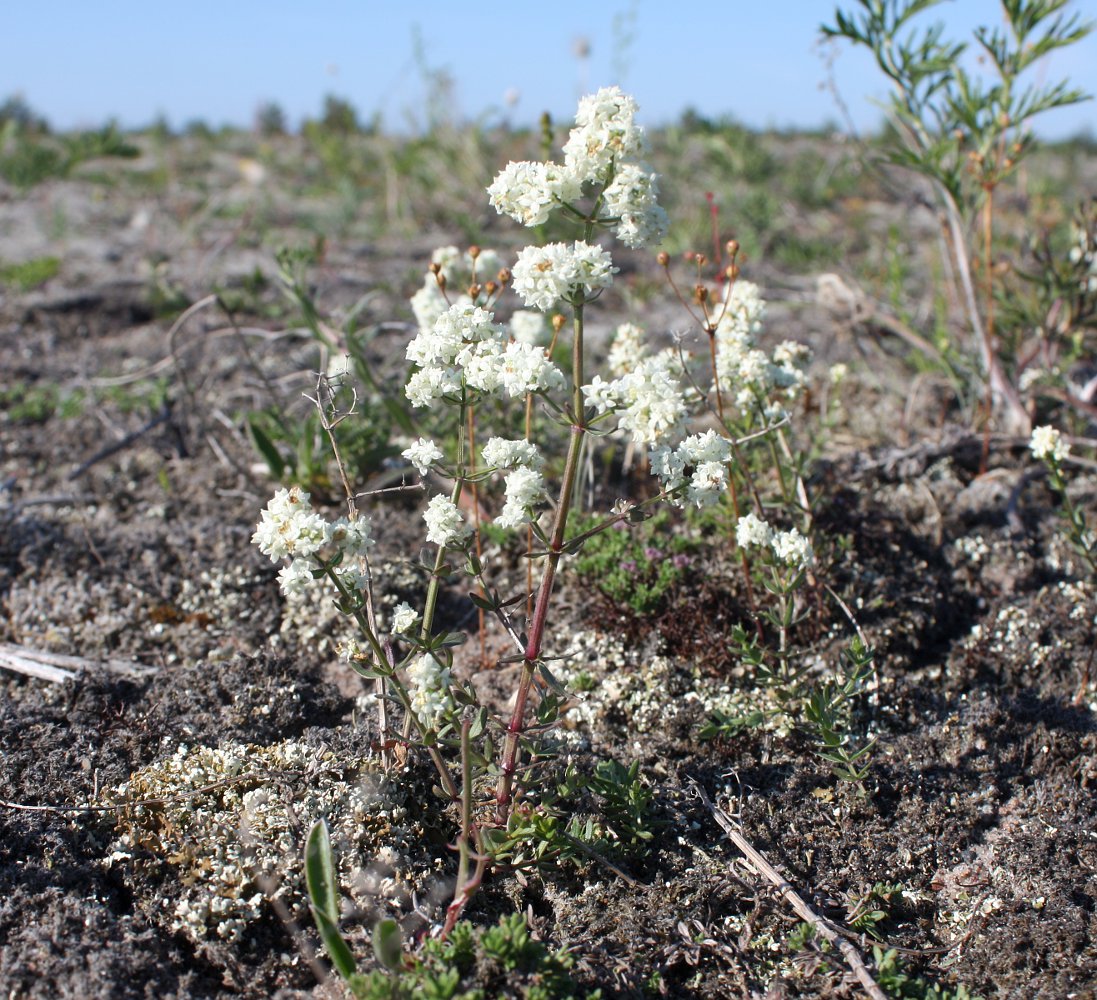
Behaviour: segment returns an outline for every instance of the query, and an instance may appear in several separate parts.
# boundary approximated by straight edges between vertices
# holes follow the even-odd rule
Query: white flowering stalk
[[[1045,425],[1034,428],[1030,437],[1029,448],[1033,456],[1047,467],[1052,486],[1061,498],[1061,514],[1066,523],[1068,535],[1074,548],[1088,564],[1092,576],[1097,580],[1097,532],[1088,527],[1084,516],[1074,503],[1068,492],[1064,475],[1063,464],[1070,454],[1070,447],[1056,427]]]
[[[658,244],[667,232],[667,215],[658,202],[658,177],[641,158],[648,146],[644,130],[635,123],[636,102],[613,86],[582,99],[574,126],[563,148],[564,163],[542,162],[509,162],[488,188],[490,203],[501,213],[528,227],[543,225],[556,209],[592,228],[611,229],[624,245],[635,248]],[[593,207],[587,215],[578,204],[587,195]],[[534,306],[546,309],[565,296],[560,294],[546,306]]]
[[[411,695],[411,704],[423,724],[430,729],[436,729],[445,713],[453,709],[453,701],[450,693],[451,675],[449,669],[443,666],[431,655],[422,655],[415,659],[406,669]]]

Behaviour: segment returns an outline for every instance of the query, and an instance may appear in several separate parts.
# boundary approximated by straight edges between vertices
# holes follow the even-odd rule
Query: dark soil
[[[854,933],[861,954],[893,946],[907,976],[984,996],[1059,998],[1097,996],[1097,596],[1062,536],[1053,495],[1020,441],[992,438],[988,469],[980,474],[982,441],[954,428],[920,427],[902,450],[881,422],[870,439],[863,427],[903,408],[902,368],[890,367],[891,390],[875,378],[849,390],[850,433],[835,436],[811,481],[823,535],[836,543],[822,558],[828,582],[850,602],[876,651],[879,674],[861,721],[879,740],[863,789],[835,779],[802,733],[760,728],[702,744],[696,735],[714,705],[742,684],[725,635],[747,606],[737,572],[711,551],[658,611],[641,616],[590,595],[591,582],[564,580],[554,638],[596,682],[565,724],[574,763],[588,770],[596,759],[637,760],[654,796],[652,845],[614,857],[627,880],[597,862],[492,878],[466,914],[480,924],[518,907],[544,942],[571,950],[578,986],[607,996],[766,997],[859,996],[857,983],[834,953],[789,942],[797,921],[779,895],[746,865],[691,789],[695,781],[741,823],[744,834],[819,912],[849,927],[866,908],[882,910],[869,935]],[[273,486],[243,433],[242,412],[260,406],[272,381],[289,397],[308,388],[316,352],[305,337],[253,338],[242,328],[285,324],[203,310],[168,336],[178,312],[162,315],[140,268],[162,250],[195,299],[267,260],[210,230],[186,244],[162,206],[151,204],[161,235],[138,241],[123,223],[143,205],[112,193],[108,211],[77,180],[41,186],[36,210],[77,203],[88,222],[65,273],[43,288],[0,301],[0,368],[5,388],[37,389],[44,410],[0,408],[0,642],[83,657],[87,667],[63,684],[0,671],[0,993],[5,997],[301,997],[319,990],[302,937],[315,941],[298,896],[279,912],[267,904],[236,942],[176,927],[176,906],[201,878],[181,857],[121,844],[128,814],[110,806],[110,791],[184,747],[267,746],[294,739],[345,760],[375,759],[376,726],[363,683],[338,662],[332,643],[341,625],[333,613],[302,634],[278,592],[274,569],[248,542]],[[402,303],[441,237],[415,246],[330,246],[318,280],[327,307],[345,306],[371,290],[376,319],[409,319]],[[410,936],[438,918],[455,864],[445,820],[430,806],[428,768],[413,753],[406,765],[426,834],[404,853],[428,874],[378,907],[400,915]],[[780,333],[814,342],[830,362],[854,346],[814,304],[776,304]],[[382,506],[375,515],[383,559],[407,559],[415,528],[414,497]],[[847,630],[820,588],[804,636],[825,654]],[[348,932],[367,966],[370,903],[360,894]],[[398,359],[410,331],[395,325],[376,343],[379,364]],[[419,577],[392,561],[390,603],[417,590]],[[1074,497],[1094,517],[1095,480],[1076,475]],[[503,667],[477,676],[504,699],[512,676]],[[3,191],[0,206],[14,230],[29,209]],[[104,661],[133,660],[153,669],[138,677],[111,672]],[[468,607],[453,594],[444,614],[469,628]],[[900,884],[883,902],[868,902],[876,883]],[[302,802],[307,775],[284,793]]]

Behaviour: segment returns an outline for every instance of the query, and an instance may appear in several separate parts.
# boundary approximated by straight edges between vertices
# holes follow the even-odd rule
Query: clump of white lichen
[[[171,757],[138,771],[114,791],[114,800],[125,807],[119,814],[120,837],[109,863],[128,861],[146,850],[179,867],[184,890],[173,905],[172,928],[198,941],[212,935],[234,942],[263,911],[268,896],[278,898],[290,912],[299,915],[305,905],[302,854],[304,837],[312,820],[326,818],[338,850],[341,880],[347,889],[370,893],[374,899],[400,900],[418,886],[401,886],[413,877],[405,872],[408,850],[424,842],[423,826],[404,806],[410,783],[406,775],[384,776],[376,759],[349,761],[333,752],[290,740],[266,747],[234,743],[218,748],[181,745]]]

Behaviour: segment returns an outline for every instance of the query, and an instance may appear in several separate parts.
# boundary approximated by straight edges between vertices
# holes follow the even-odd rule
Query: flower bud
[[[497,280],[500,286],[504,286],[504,287],[510,283],[512,279],[512,274],[509,268],[501,268],[497,275]]]
[[[657,255],[657,261],[663,268],[667,268],[669,266],[670,258],[669,254],[665,251],[660,251]]]
[[[726,243],[726,253],[734,260],[737,256],[740,249],[740,245],[738,240],[732,239]]]
[[[480,256],[481,252],[481,248],[477,245],[471,245],[467,251],[468,255],[471,259],[476,260]]]
[[[477,283],[472,283],[468,289],[468,295],[474,302],[478,297],[482,289],[481,285]]]
[[[708,289],[702,284],[698,283],[694,288],[693,293],[694,301],[700,304],[704,304],[708,299]]]
[[[559,334],[566,322],[566,318],[563,314],[557,313],[553,315],[551,322],[553,329],[556,334]]]

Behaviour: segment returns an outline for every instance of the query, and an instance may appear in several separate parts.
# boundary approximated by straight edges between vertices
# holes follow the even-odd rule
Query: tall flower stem
[[[566,526],[581,456],[583,439],[586,429],[583,392],[583,306],[581,302],[574,305],[572,359],[572,380],[573,384],[572,421],[569,443],[546,563],[534,607],[513,711],[506,733],[496,794],[496,824],[506,824],[511,804],[520,740],[525,727],[526,707],[540,655],[556,572],[563,552]]]

